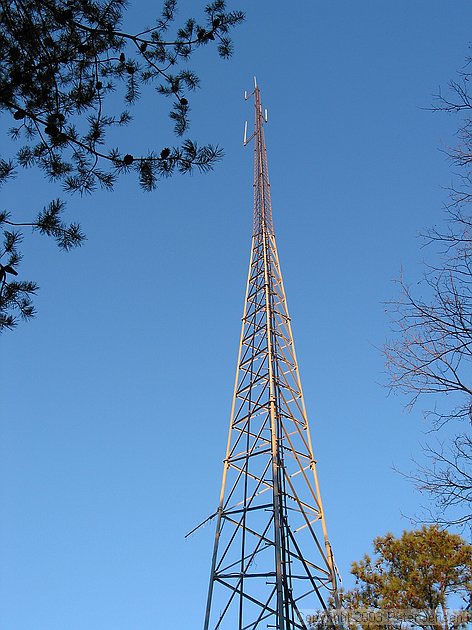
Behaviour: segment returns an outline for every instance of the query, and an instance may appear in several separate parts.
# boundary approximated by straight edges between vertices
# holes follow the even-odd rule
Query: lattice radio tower
[[[267,116],[263,114],[259,90],[255,80],[255,129],[249,139],[245,130],[245,145],[254,138],[254,217],[252,243],[228,441],[219,503],[204,630],[246,630],[269,628],[280,630],[305,629],[309,627],[306,617],[306,610],[327,610],[338,607],[337,573],[327,532],[312,445],[274,232],[264,131]],[[340,626],[336,616],[332,615],[325,626],[335,628]]]

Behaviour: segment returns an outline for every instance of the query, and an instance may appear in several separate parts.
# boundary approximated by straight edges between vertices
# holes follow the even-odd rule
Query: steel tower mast
[[[289,630],[309,628],[304,610],[326,610],[334,604],[337,609],[337,573],[327,532],[313,451],[273,226],[267,159],[263,127],[266,120],[261,107],[260,92],[255,80],[255,130],[245,144],[254,138],[254,217],[252,243],[229,432],[218,512],[204,630],[244,630],[270,628]],[[335,616],[326,626],[339,627]]]

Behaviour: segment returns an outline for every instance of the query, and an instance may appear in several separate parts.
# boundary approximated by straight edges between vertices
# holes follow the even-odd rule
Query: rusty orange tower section
[[[228,439],[218,511],[204,630],[247,630],[271,628],[278,630],[308,629],[306,610],[328,611],[326,627],[339,628],[338,620],[330,608],[337,608],[337,574],[327,531],[317,474],[315,457],[308,422],[274,231],[264,131],[265,117],[262,110],[259,87],[254,83],[255,129],[245,144],[254,139],[254,219],[250,260]]]

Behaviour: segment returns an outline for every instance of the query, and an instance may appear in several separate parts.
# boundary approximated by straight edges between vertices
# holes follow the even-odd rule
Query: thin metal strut
[[[263,113],[259,89],[255,80],[254,92],[255,118],[254,133],[248,138],[245,126],[244,145],[254,139],[254,217],[251,250],[228,438],[219,503],[205,618],[204,630],[250,630],[270,627],[279,630],[307,629],[306,611],[326,611],[328,627],[339,628],[337,618],[329,613],[332,606],[338,607],[337,574],[327,533],[314,456],[274,232],[264,128],[268,113]]]

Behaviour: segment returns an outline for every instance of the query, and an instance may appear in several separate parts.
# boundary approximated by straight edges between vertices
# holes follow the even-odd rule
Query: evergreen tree
[[[123,25],[127,0],[0,0],[0,112],[13,121],[9,136],[17,148],[14,157],[0,156],[0,184],[11,178],[20,168],[38,167],[50,181],[58,181],[67,192],[90,193],[98,187],[111,190],[118,176],[134,171],[143,190],[153,190],[159,180],[175,173],[207,172],[223,154],[216,145],[197,146],[196,142],[184,137],[189,127],[190,95],[199,85],[199,77],[184,66],[198,48],[215,44],[219,57],[228,58],[233,51],[229,31],[244,20],[243,12],[227,10],[224,0],[215,0],[206,6],[201,21],[190,18],[176,25],[177,0],[165,0],[160,15],[152,26],[135,33],[126,32]],[[35,283],[16,279],[22,230],[28,226],[55,239],[60,247],[67,250],[82,243],[84,236],[77,223],[66,224],[61,218],[64,203],[56,200],[48,204],[32,221],[16,219],[17,209],[0,213],[0,222],[4,239],[0,254],[0,330],[14,327],[19,316],[28,318],[35,314],[31,296],[38,289]],[[146,83],[154,83],[158,93],[171,102],[169,114],[176,136],[183,138],[176,146],[158,148],[142,155],[132,155],[128,150],[109,146],[108,133],[132,121],[128,108],[140,97],[140,88]],[[110,95],[118,88],[123,88],[123,106],[120,112],[111,112]]]
[[[351,628],[360,627],[364,630],[388,630],[414,628],[422,628],[426,630],[456,630],[466,627],[467,620],[471,621],[469,604],[472,591],[472,546],[468,544],[458,535],[432,525],[423,527],[419,530],[405,531],[399,539],[390,534],[374,539],[375,558],[366,554],[361,561],[352,563],[351,573],[356,577],[356,588],[342,595],[343,607],[351,616]],[[449,611],[449,607],[453,597],[463,602],[462,610]]]

